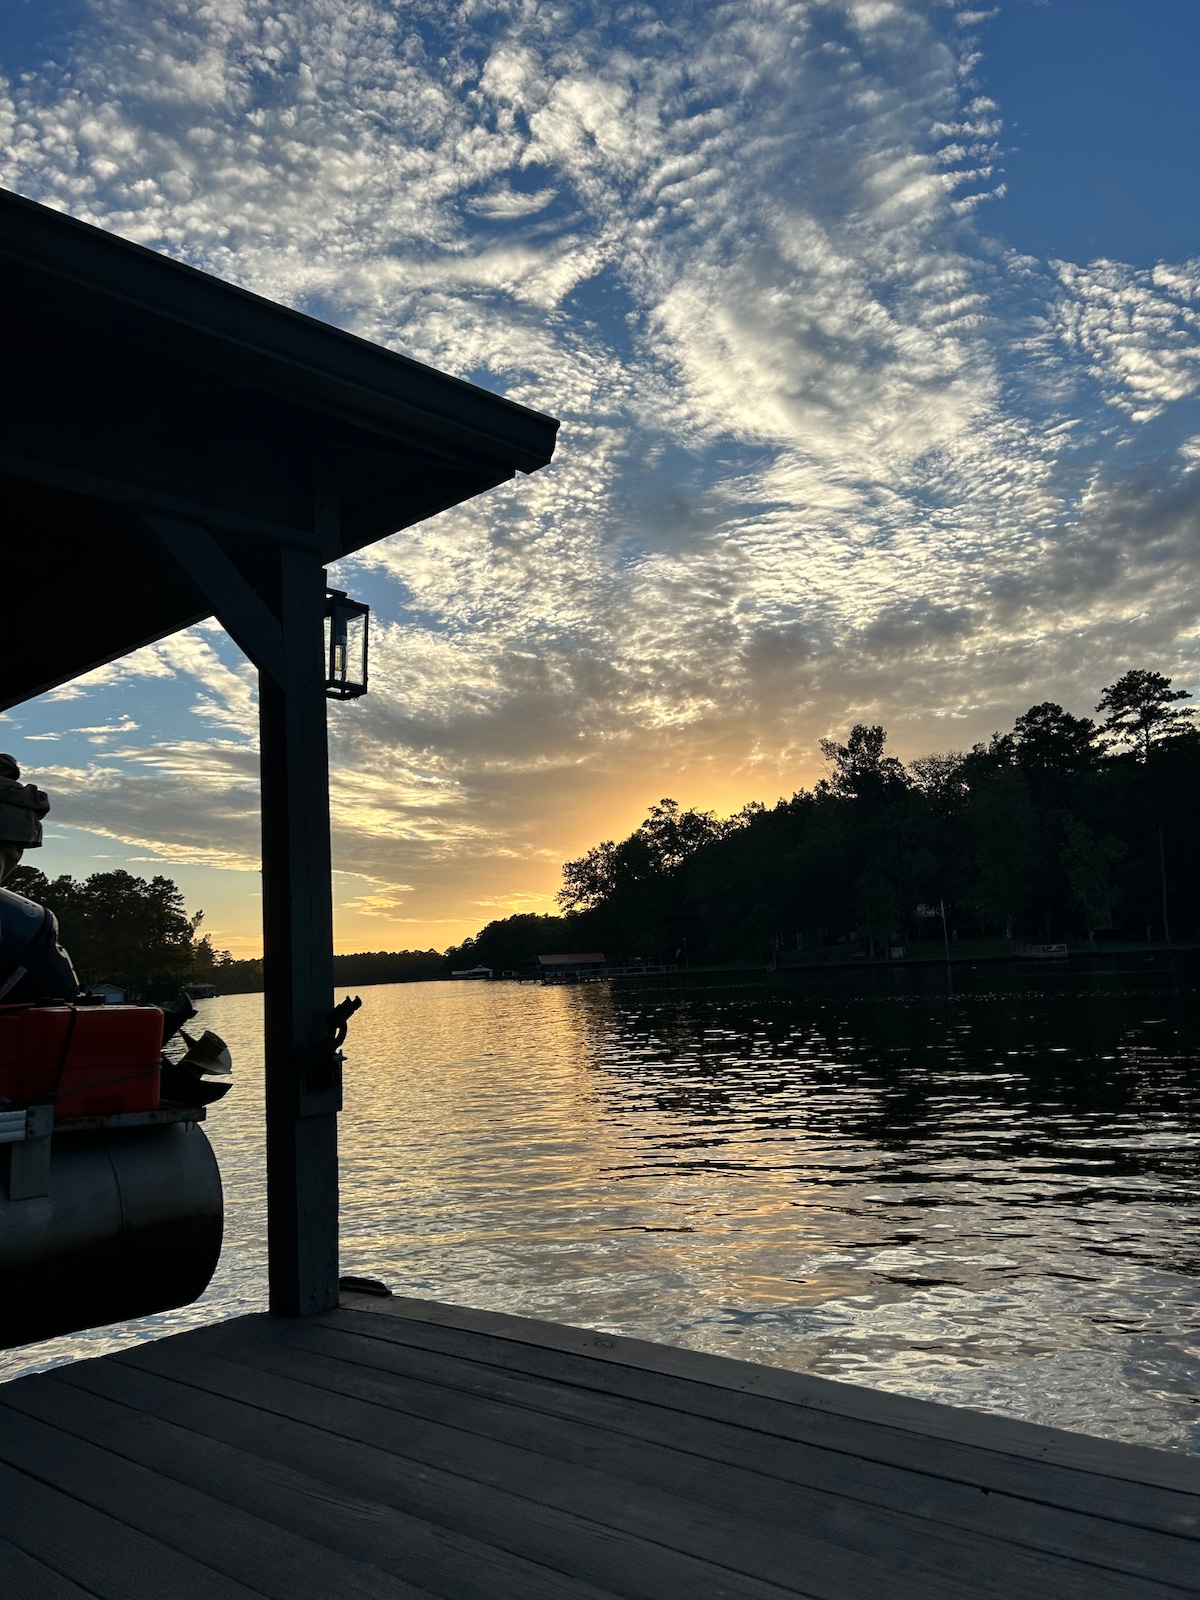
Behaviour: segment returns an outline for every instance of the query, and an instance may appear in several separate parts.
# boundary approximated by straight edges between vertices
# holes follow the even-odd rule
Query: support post
[[[212,605],[219,620],[259,670],[264,945],[267,1179],[270,1307],[278,1315],[299,1316],[325,1310],[338,1304],[338,1176],[336,1116],[341,1107],[341,1061],[330,1025],[333,1006],[332,901],[324,642],[326,575],[318,556],[308,547],[280,543],[276,607],[256,590],[206,527],[148,513],[145,522]],[[324,527],[323,548],[336,547],[337,493],[318,484],[313,517]]]
[[[312,552],[285,546],[280,549],[282,674],[278,682],[266,670],[259,673],[262,821],[268,1225],[270,1307],[277,1315],[306,1315],[336,1306],[338,1299],[338,1176],[336,1116],[341,1104],[340,1060],[326,1038],[333,997],[331,862],[323,648],[325,572]]]

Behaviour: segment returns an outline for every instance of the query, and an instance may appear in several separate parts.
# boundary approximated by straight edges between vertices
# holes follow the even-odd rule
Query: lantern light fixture
[[[368,629],[369,607],[364,603],[350,599],[344,591],[328,589],[326,593],[325,628],[326,648],[326,694],[328,698],[342,700],[356,698],[366,693],[368,684]]]

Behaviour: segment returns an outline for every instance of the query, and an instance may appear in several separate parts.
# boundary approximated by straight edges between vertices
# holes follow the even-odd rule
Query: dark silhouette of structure
[[[10,193],[0,191],[0,295],[6,356],[0,449],[8,590],[0,648],[0,708],[10,707],[214,614],[259,670],[261,735],[270,1289],[272,1310],[294,1316],[333,1307],[338,1300],[336,1114],[342,1102],[333,985],[324,631],[327,563],[551,460],[558,424],[548,418]]]

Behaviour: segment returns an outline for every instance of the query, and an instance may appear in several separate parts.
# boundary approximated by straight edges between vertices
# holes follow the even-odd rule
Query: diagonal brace
[[[278,619],[209,532],[198,524],[146,511],[142,519],[210,603],[219,622],[258,669],[266,673],[282,687],[285,680],[285,660],[282,629]]]

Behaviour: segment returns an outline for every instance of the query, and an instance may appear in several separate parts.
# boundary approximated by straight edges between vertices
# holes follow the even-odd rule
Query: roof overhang
[[[211,614],[211,606],[147,528],[147,515],[167,515],[205,527],[250,583],[271,603],[272,546],[301,545],[327,563],[551,460],[557,421],[21,197],[0,190],[0,309],[6,358],[0,405],[0,492],[3,496],[9,604],[0,639],[0,706],[10,706]]]

